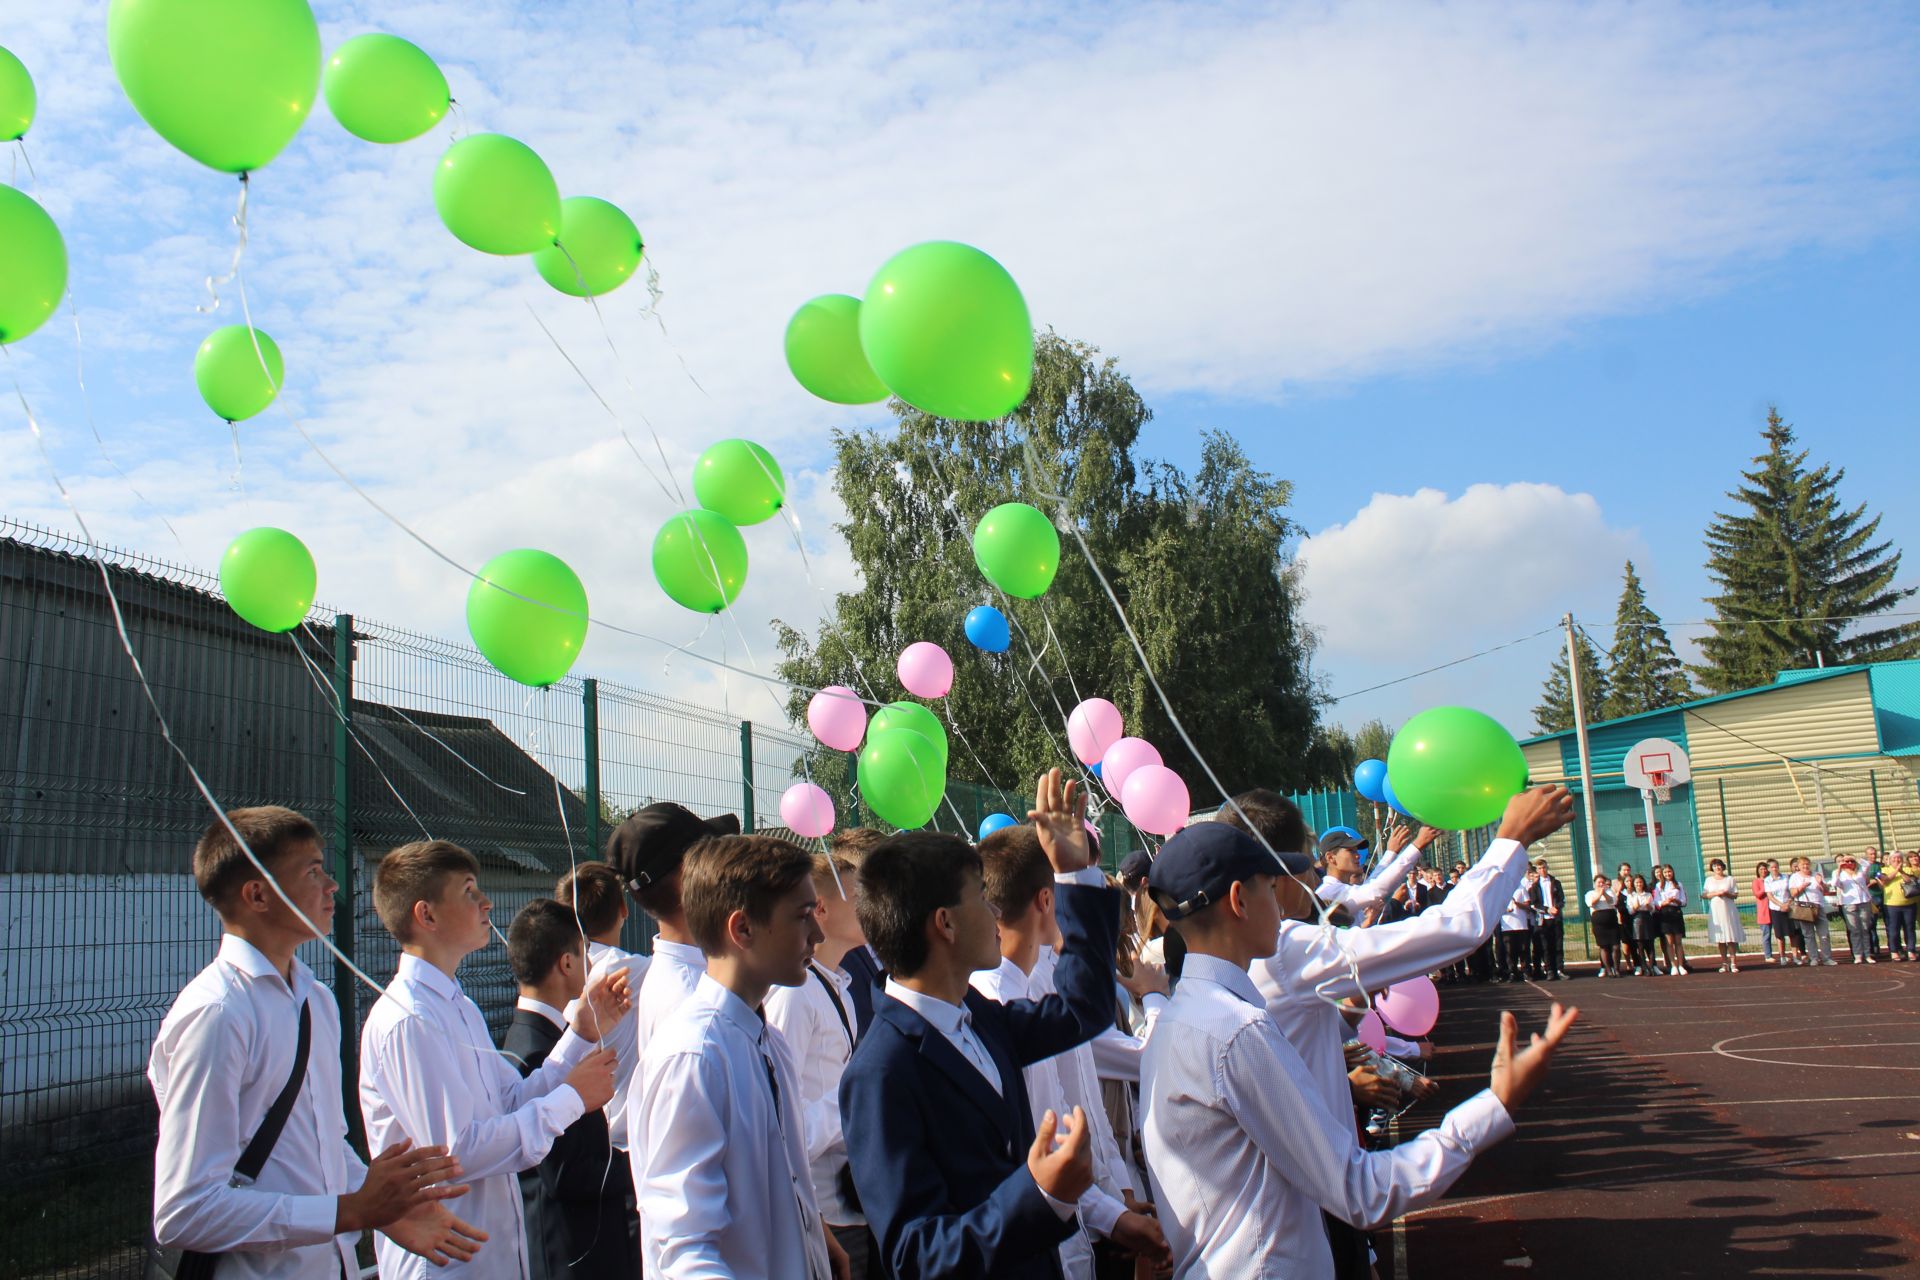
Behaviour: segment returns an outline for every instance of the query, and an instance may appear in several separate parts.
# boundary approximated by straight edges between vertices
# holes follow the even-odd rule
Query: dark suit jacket
[[[1530,893],[1530,901],[1543,909],[1549,904],[1564,915],[1565,905],[1565,893],[1563,885],[1555,878],[1543,878],[1535,883]]]
[[[860,1200],[891,1274],[927,1280],[993,1277],[997,1280],[1059,1280],[1057,1245],[1075,1230],[1072,1219],[1062,1221],[1044,1199],[1025,1164],[1036,1132],[1021,1069],[1091,1039],[1114,1021],[1113,971],[1120,903],[1117,891],[1063,884],[1056,888],[1056,906],[1063,942],[1055,974],[1057,996],[1000,1003],[970,991],[966,999],[974,1029],[993,1057],[1003,1084],[1000,1095],[946,1037],[903,1003],[875,991],[873,1020],[842,1077],[840,1097],[850,1163]]]
[[[537,1166],[520,1172],[532,1280],[635,1280],[641,1274],[629,1160],[618,1150],[610,1151],[609,1129],[604,1110],[593,1110],[582,1116],[556,1139],[546,1158]],[[538,1013],[516,1008],[503,1041],[503,1049],[521,1059],[516,1065],[523,1076],[540,1067],[561,1037],[562,1031]]]
[[[855,1010],[857,1035],[864,1035],[872,1020],[876,989],[883,985],[883,972],[867,947],[863,945],[849,950],[842,959],[840,967],[850,978],[849,994]]]

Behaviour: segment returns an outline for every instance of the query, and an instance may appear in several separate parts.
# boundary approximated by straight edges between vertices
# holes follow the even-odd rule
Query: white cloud
[[[1552,624],[1565,610],[1616,597],[1624,560],[1645,555],[1638,535],[1609,526],[1598,502],[1589,494],[1571,494],[1549,483],[1477,484],[1455,498],[1433,488],[1406,495],[1376,494],[1352,519],[1322,531],[1302,544],[1299,555],[1307,597],[1305,616],[1322,638],[1319,666],[1335,675],[1334,693],[1379,679],[1395,678]]]
[[[423,1],[400,5],[319,4],[327,46],[372,26],[416,39],[446,66],[469,128],[512,132],[542,151],[566,192],[604,194],[635,213],[662,272],[670,343],[643,315],[638,285],[602,302],[617,361],[594,313],[547,290],[524,261],[489,259],[454,242],[431,211],[431,175],[446,133],[385,149],[348,139],[321,106],[289,150],[254,178],[248,276],[257,318],[288,355],[287,401],[344,469],[466,564],[509,546],[538,542],[580,568],[599,613],[680,641],[700,628],[652,586],[647,550],[668,502],[527,312],[535,308],[651,459],[656,428],[681,485],[701,447],[730,434],[763,440],[796,478],[819,577],[831,590],[852,582],[827,476],[831,425],[885,422],[884,410],[832,410],[799,392],[781,364],[780,334],[791,309],[815,292],[855,291],[894,248],[937,235],[980,243],[1021,279],[1037,320],[1115,353],[1148,394],[1191,389],[1274,398],[1294,381],[1338,379],[1539,345],[1581,319],[1687,295],[1759,256],[1880,235],[1909,213],[1915,185],[1886,149],[1911,139],[1913,32],[1870,10],[1592,6],[1085,7],[887,5],[841,0],[732,11]],[[165,509],[202,565],[246,524],[281,518],[316,546],[325,599],[417,629],[458,635],[465,583],[341,487],[273,411],[242,427],[249,499],[233,492],[227,431],[199,406],[186,370],[210,318],[193,312],[203,275],[225,268],[233,185],[170,150],[133,114],[111,78],[100,9],[48,6],[7,35],[41,81],[41,116],[31,137],[42,198],[67,231],[101,429],[142,490]],[[1546,549],[1566,546],[1616,574],[1620,557],[1591,500],[1508,488],[1491,541],[1472,536],[1477,496],[1385,498],[1311,546],[1316,606],[1372,604],[1350,576],[1400,571],[1431,616],[1355,633],[1351,653],[1384,656],[1472,634],[1513,606],[1512,565],[1565,574]],[[12,350],[83,505],[115,540],[169,554],[172,542],[100,460],[85,429],[64,321]],[[765,618],[812,619],[824,604],[777,528],[750,532],[754,566],[740,610],[755,656],[768,662]],[[642,642],[595,636],[587,655],[595,669],[688,693],[691,665]],[[25,449],[0,466],[0,510],[69,523]],[[1377,533],[1426,518],[1455,529],[1452,542]],[[1326,625],[1336,670],[1345,640],[1338,617]],[[1372,541],[1400,547],[1384,560],[1357,549]]]

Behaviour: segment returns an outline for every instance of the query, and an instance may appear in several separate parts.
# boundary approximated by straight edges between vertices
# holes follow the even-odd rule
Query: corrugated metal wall
[[[1715,702],[1684,711],[1686,744],[1695,776],[1736,765],[1773,763],[1783,754],[1800,759],[1872,754],[1880,751],[1869,676],[1864,671],[1823,679],[1815,679],[1775,687],[1750,696]]]

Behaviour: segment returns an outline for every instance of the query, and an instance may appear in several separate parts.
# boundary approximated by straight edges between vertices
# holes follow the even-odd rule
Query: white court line
[[[1808,1097],[1724,1101],[1707,1097],[1681,1099],[1668,1103],[1636,1102],[1629,1106],[1577,1106],[1555,1105],[1549,1115],[1527,1119],[1527,1127],[1551,1125],[1562,1115],[1579,1114],[1587,1116],[1613,1114],[1636,1114],[1665,1107],[1692,1111],[1732,1106],[1817,1105],[1871,1101],[1894,1101],[1911,1102],[1915,1095],[1907,1093],[1892,1095],[1864,1095],[1820,1098]]]
[[[1473,1208],[1546,1194],[1602,1189],[1619,1185],[1639,1185],[1652,1182],[1676,1180],[1699,1180],[1712,1175],[1697,1169],[1673,1171],[1661,1164],[1634,1167],[1610,1172],[1606,1177],[1590,1182],[1572,1182],[1556,1186],[1453,1202],[1444,1201],[1404,1215],[1402,1221],[1433,1213]],[[1729,1171],[1767,1173],[1775,1170],[1815,1164],[1838,1163],[1887,1158],[1920,1157],[1920,1145],[1907,1150],[1855,1155],[1822,1156],[1752,1166],[1730,1165],[1722,1166]],[[1666,1171],[1631,1177],[1623,1176],[1640,1168]]]

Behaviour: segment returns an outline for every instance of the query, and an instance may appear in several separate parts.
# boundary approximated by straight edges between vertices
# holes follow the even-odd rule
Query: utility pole
[[[1590,864],[1590,878],[1604,874],[1599,846],[1590,750],[1574,617],[1569,611],[1562,619],[1566,632],[1571,697],[1574,713]]]

